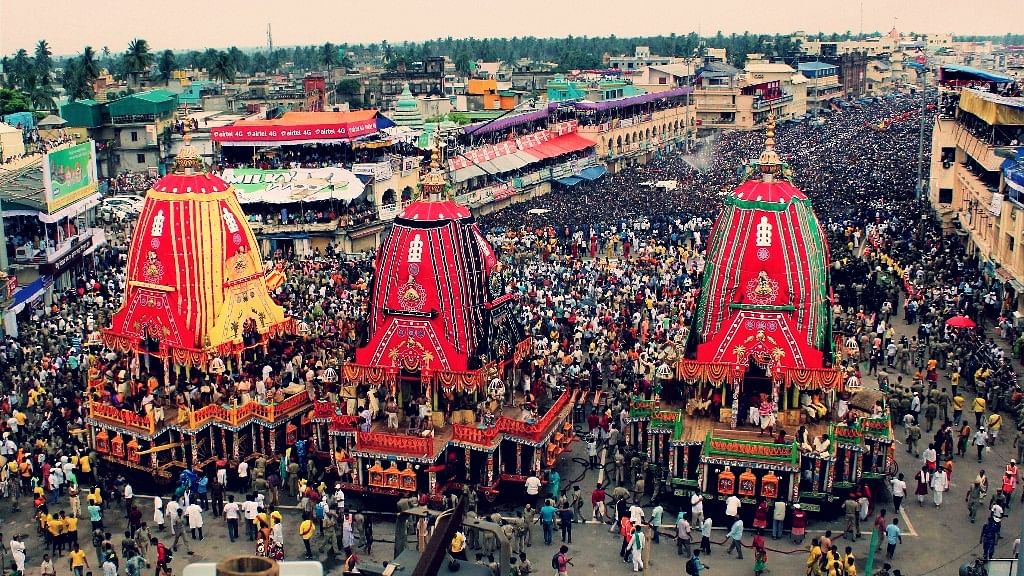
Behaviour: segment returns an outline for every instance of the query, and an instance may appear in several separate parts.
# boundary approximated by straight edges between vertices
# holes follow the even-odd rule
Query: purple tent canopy
[[[463,132],[468,135],[481,135],[532,122],[547,119],[551,111],[558,107],[558,102],[551,102],[546,108],[521,114],[504,116],[494,120],[472,124],[464,127]]]
[[[642,104],[666,98],[670,98],[690,94],[693,90],[689,87],[679,87],[664,91],[648,93],[634,96],[596,102],[578,102],[573,105],[580,110],[589,110],[602,111]]]

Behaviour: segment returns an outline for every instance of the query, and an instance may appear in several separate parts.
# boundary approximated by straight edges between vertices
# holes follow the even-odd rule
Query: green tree
[[[165,81],[165,86],[167,86],[173,72],[177,66],[175,54],[172,50],[168,49],[162,52],[157,63],[160,78]]]
[[[82,58],[77,58],[68,61],[63,70],[63,75],[61,79],[61,83],[71,101],[87,99],[94,97],[93,86],[88,80]]]
[[[30,77],[34,75],[34,66],[32,60],[29,56],[27,50],[23,49],[19,49],[15,55],[11,63],[10,72],[11,80],[14,85],[23,88],[28,81]]]
[[[233,82],[235,78],[236,72],[232,58],[226,51],[218,51],[216,57],[208,70],[209,75],[212,80],[221,80],[225,82]]]
[[[250,58],[247,54],[235,46],[233,46],[227,51],[232,61],[233,67],[236,71],[243,70],[248,70]]]
[[[52,52],[46,40],[38,40],[35,51],[34,60],[35,79],[38,84],[50,84],[53,66]]]
[[[258,72],[262,72],[265,73],[269,71],[269,60],[267,56],[261,52],[257,52],[250,60],[250,66],[249,71],[254,74]]]
[[[20,91],[16,90],[0,88],[0,115],[27,111],[31,111],[31,102]]]
[[[139,38],[135,38],[129,43],[128,48],[124,55],[123,62],[125,66],[125,70],[134,83],[138,84],[138,79],[141,74],[148,71],[155,59],[146,40]]]

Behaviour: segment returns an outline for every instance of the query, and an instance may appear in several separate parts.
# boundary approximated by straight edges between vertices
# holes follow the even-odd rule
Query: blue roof
[[[798,64],[798,69],[802,71],[805,70],[822,70],[838,68],[838,66],[831,64],[819,62],[804,62]]]
[[[941,65],[940,70],[944,71],[948,71],[971,75],[988,81],[1000,83],[1006,83],[1013,82],[1013,78],[1004,74],[989,71],[969,66],[961,65],[950,65]]]
[[[598,179],[606,173],[607,171],[605,167],[600,165],[586,168],[582,170],[579,176],[589,181],[593,181]]]

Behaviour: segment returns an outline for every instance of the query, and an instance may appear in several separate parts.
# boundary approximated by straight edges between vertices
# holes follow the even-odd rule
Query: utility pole
[[[921,202],[924,194],[923,177],[924,143],[925,123],[927,102],[926,89],[926,78],[928,67],[927,62],[927,56],[924,56],[924,61],[920,72],[921,76],[921,105],[919,123],[919,144],[917,168],[916,199]]]

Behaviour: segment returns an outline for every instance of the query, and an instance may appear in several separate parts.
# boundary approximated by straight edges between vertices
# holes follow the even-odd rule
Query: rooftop
[[[835,69],[838,67],[836,65],[827,63],[819,62],[803,62],[798,64],[798,68],[802,71],[807,70],[820,70]]]

